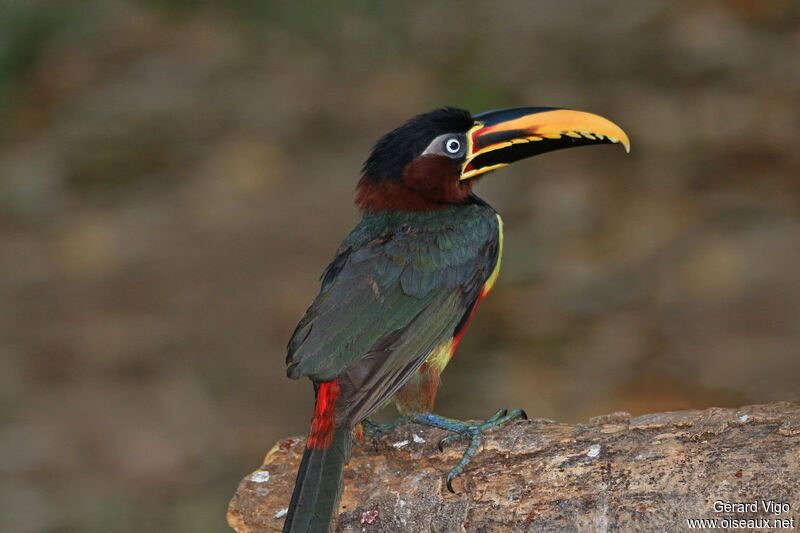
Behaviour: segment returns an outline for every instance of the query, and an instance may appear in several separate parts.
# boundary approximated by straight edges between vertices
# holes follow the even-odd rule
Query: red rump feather
[[[315,411],[312,421],[310,433],[307,445],[309,449],[313,448],[324,449],[328,448],[332,441],[335,427],[334,412],[334,405],[340,393],[340,388],[336,380],[321,383],[317,395]]]

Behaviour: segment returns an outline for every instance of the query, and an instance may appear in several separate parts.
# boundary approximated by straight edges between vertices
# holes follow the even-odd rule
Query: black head
[[[465,134],[474,124],[473,118],[467,110],[449,107],[445,107],[415,117],[396,129],[385,135],[377,142],[363,167],[363,172],[371,180],[400,179],[407,164],[422,154],[434,139],[443,134],[452,133]]]

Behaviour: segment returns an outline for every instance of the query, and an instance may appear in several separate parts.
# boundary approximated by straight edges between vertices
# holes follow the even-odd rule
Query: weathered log
[[[335,530],[344,532],[571,531],[687,531],[693,519],[717,519],[717,529],[800,529],[800,405],[782,402],[731,409],[716,408],[652,414],[636,417],[621,412],[594,418],[584,425],[568,425],[544,419],[521,421],[487,434],[484,444],[466,470],[454,481],[455,495],[445,489],[445,475],[460,457],[465,445],[454,445],[441,454],[436,445],[445,432],[415,425],[398,428],[382,439],[376,452],[368,443],[357,446],[344,474],[345,484]],[[239,533],[280,531],[305,441],[295,437],[277,443],[268,453],[261,468],[243,479],[228,508],[228,523]]]

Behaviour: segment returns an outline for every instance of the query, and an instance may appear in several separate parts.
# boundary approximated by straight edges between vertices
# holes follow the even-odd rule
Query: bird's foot
[[[362,421],[362,427],[364,435],[371,440],[375,449],[377,450],[379,440],[388,432],[400,426],[411,422],[410,418],[404,416],[387,423],[375,423],[368,419]]]
[[[469,438],[469,444],[460,461],[447,475],[446,486],[450,492],[455,493],[452,484],[453,479],[461,473],[475,454],[482,441],[482,437],[484,432],[493,428],[504,425],[516,419],[527,419],[526,413],[520,409],[515,409],[509,412],[505,409],[501,409],[481,424],[471,424],[461,421],[444,417],[431,413],[413,416],[411,421],[421,424],[432,426],[454,433],[442,439],[439,443],[440,452],[445,446],[464,438]]]

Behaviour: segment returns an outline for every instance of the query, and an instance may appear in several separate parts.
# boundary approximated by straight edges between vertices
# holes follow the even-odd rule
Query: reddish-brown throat
[[[364,212],[373,213],[386,210],[395,211],[425,211],[445,208],[462,202],[471,194],[474,180],[460,181],[460,165],[458,161],[442,155],[428,154],[413,160],[404,167],[400,178],[373,178],[367,174],[363,175],[357,186],[356,205]]]

